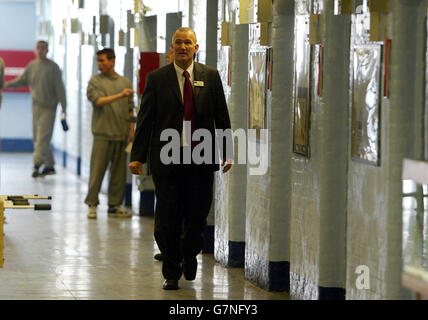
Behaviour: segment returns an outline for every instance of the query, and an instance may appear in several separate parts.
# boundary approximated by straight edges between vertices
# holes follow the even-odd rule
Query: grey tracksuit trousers
[[[94,139],[92,150],[90,168],[90,174],[88,192],[85,202],[87,205],[94,206],[99,205],[99,200],[98,196],[107,167],[111,162],[108,190],[108,206],[116,206],[121,204],[124,196],[126,181],[126,154],[125,152],[126,142],[122,141],[115,141],[98,139]]]
[[[53,132],[56,113],[56,107],[47,107],[33,102],[32,110],[33,116],[33,142],[34,146],[33,161],[34,165],[38,167],[43,164],[47,167],[54,167],[54,158],[52,149],[51,145],[51,141]]]

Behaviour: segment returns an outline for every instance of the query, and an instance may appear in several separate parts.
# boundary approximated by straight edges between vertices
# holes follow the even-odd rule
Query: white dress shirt
[[[183,94],[185,78],[183,75],[184,69],[183,69],[174,63],[174,65],[176,72],[178,81],[181,94],[182,101],[183,103]],[[184,117],[183,120],[183,129],[181,137],[181,145],[184,146],[189,146],[191,141],[191,132],[187,126],[185,126]],[[193,89],[193,81],[194,77],[193,72],[194,65],[193,60],[191,64],[186,70],[190,75],[189,79]]]

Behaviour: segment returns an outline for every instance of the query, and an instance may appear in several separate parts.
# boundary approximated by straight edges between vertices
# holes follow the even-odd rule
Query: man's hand
[[[122,97],[129,97],[133,95],[134,94],[134,90],[129,88],[125,88],[121,93]]]
[[[140,175],[142,172],[142,163],[138,161],[131,161],[128,166],[132,174]]]
[[[231,169],[232,163],[228,162],[229,161],[222,160],[223,173],[225,173],[229,171]]]

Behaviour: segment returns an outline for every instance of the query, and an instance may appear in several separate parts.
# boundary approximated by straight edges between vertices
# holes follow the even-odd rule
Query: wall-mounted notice
[[[258,51],[254,50],[249,52],[249,122],[248,129],[256,129],[256,135],[258,142],[260,139],[260,129],[266,128],[266,89],[267,85],[266,80],[266,65],[267,59],[266,50],[262,50]]]
[[[309,139],[310,101],[311,53],[311,46],[308,39],[309,31],[309,15],[296,16],[296,26],[295,51],[295,79],[294,110],[293,133],[293,152],[309,158]]]
[[[353,63],[352,112],[351,147],[351,156],[353,160],[376,166],[380,164],[379,158],[380,138],[380,123],[379,119],[380,113],[379,107],[381,62],[382,49],[380,44],[368,44],[364,45],[355,45]]]

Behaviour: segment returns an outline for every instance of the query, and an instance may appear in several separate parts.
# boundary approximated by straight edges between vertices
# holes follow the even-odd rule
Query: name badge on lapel
[[[204,82],[202,81],[194,81],[194,86],[197,87],[204,87]]]

